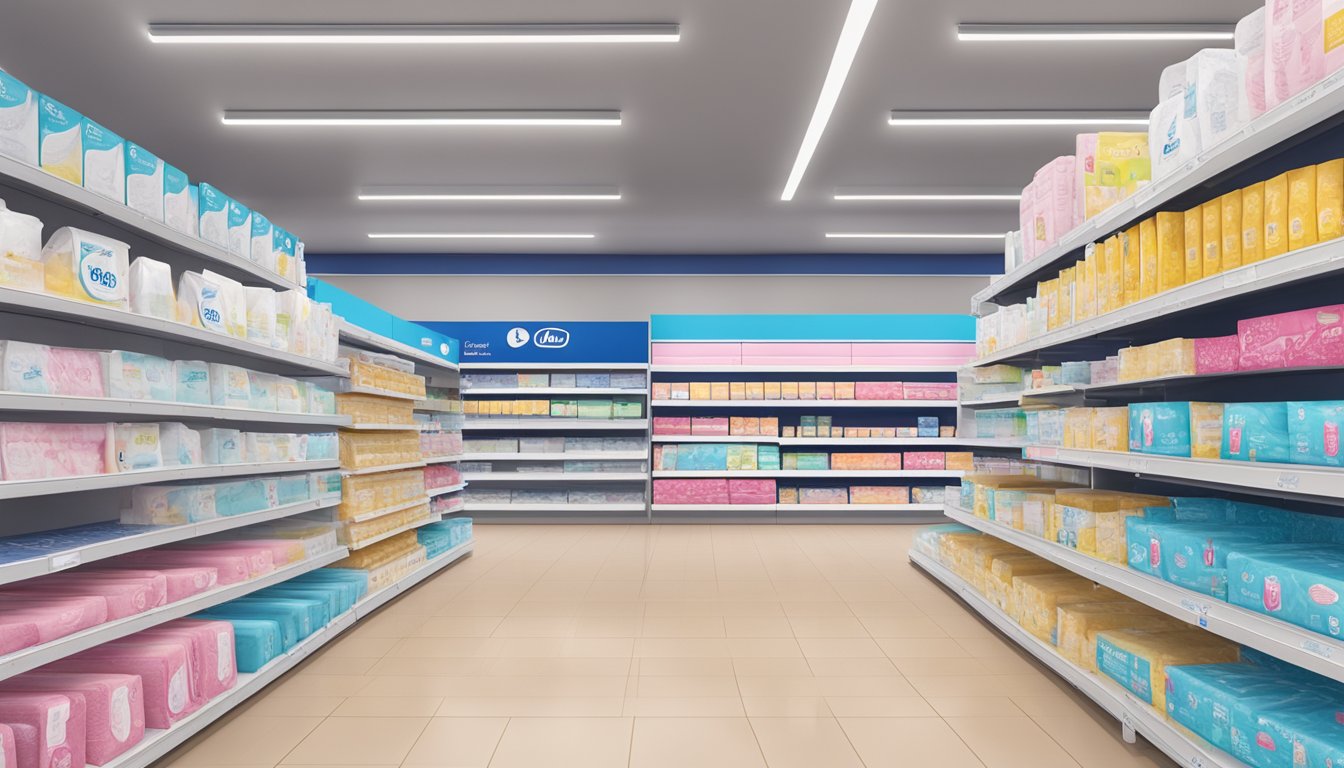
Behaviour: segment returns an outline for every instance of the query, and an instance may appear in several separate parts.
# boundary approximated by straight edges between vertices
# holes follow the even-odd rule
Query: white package
[[[209,363],[209,372],[212,405],[227,407],[249,408],[251,400],[251,386],[249,372],[245,369],[235,366],[219,363]]]
[[[211,465],[239,464],[244,461],[244,448],[242,434],[239,430],[222,428],[209,428],[200,431],[202,447],[202,455],[205,463]]]
[[[164,222],[174,230],[193,236],[198,236],[199,226],[196,202],[187,174],[172,165],[163,164],[163,187],[162,192],[163,200]]]
[[[0,199],[0,287],[39,292],[44,291],[44,268],[42,258],[42,222],[36,217],[8,210]]]
[[[83,115],[44,94],[39,94],[39,166],[48,173],[76,185],[82,185],[83,156],[82,147]]]
[[[297,355],[310,356],[311,310],[311,302],[303,292],[298,290],[278,292],[276,299],[276,339],[284,338],[285,343],[279,347]]]
[[[0,154],[17,160],[31,166],[38,166],[38,93],[20,81],[0,70]]]
[[[212,394],[210,384],[209,365],[203,361],[176,361],[173,363],[175,378],[175,398],[177,402],[201,405],[212,405]]]
[[[1177,95],[1185,95],[1186,90],[1187,62],[1183,61],[1165,67],[1160,75],[1159,86],[1159,93],[1158,104]]]
[[[161,357],[125,351],[112,351],[103,353],[104,390],[110,399],[153,400],[172,402],[176,400],[176,388],[173,363]]]
[[[275,291],[266,287],[244,287],[247,317],[247,340],[268,347],[273,347],[275,343],[276,327],[276,306]]]
[[[120,136],[91,120],[85,118],[82,128],[83,176],[83,188],[123,205],[126,197],[125,141]]]
[[[127,310],[129,270],[129,246],[123,242],[72,227],[62,227],[54,232],[42,250],[45,292],[60,296],[102,305],[121,310]]]
[[[1265,7],[1261,6],[1238,22],[1234,32],[1234,48],[1238,56],[1242,119],[1246,122],[1260,116],[1266,111],[1265,94]]]
[[[198,206],[199,237],[206,242],[227,250],[229,246],[229,197],[212,185],[203,182],[199,185]]]
[[[249,208],[238,201],[231,198],[229,199],[227,225],[228,229],[228,250],[236,256],[250,259],[252,228],[252,214]]]
[[[277,402],[276,389],[278,377],[274,374],[253,371],[249,373],[250,395],[250,407],[255,410],[274,412],[277,408]]]
[[[295,262],[295,239],[293,235],[279,227],[272,225],[272,255],[271,259],[274,271],[281,276],[288,277],[293,273]]]
[[[201,273],[187,271],[180,274],[177,290],[177,322],[222,334],[227,333],[224,322],[223,297],[219,285]]]
[[[124,472],[159,468],[163,466],[163,460],[160,448],[159,425],[152,423],[114,424],[115,455],[118,471]]]
[[[214,485],[149,485],[132,488],[132,507],[122,512],[121,523],[129,525],[182,525],[216,518]]]
[[[225,332],[229,336],[240,339],[247,339],[247,303],[244,287],[241,283],[205,269],[202,274],[206,280],[218,286],[220,294],[220,308],[222,313]]]
[[[1187,117],[1191,98],[1195,100],[1195,116],[1198,121],[1201,150],[1212,147],[1239,130],[1243,124],[1239,77],[1238,54],[1230,49],[1205,49],[1198,52],[1187,61],[1186,87],[1187,91]]]
[[[14,341],[0,340],[0,390],[32,394],[51,394],[51,383],[48,376],[50,346]]]
[[[159,424],[159,439],[164,466],[187,466],[204,464],[201,434],[181,423],[166,422]]]
[[[1185,96],[1175,96],[1164,101],[1151,113],[1149,127],[1149,141],[1153,180],[1163,178],[1199,154],[1200,148],[1197,121],[1185,118]]]
[[[258,211],[252,211],[251,218],[251,231],[248,255],[250,260],[262,266],[272,272],[276,272],[276,262],[273,250],[273,226],[269,220]]]
[[[276,397],[276,410],[282,413],[302,413],[306,406],[306,392],[302,389],[301,382],[292,378],[277,376],[274,389]]]
[[[159,318],[165,320],[173,320],[175,304],[171,269],[168,264],[145,257],[138,257],[131,263],[130,272],[129,305],[132,313]]]
[[[156,221],[164,221],[164,164],[156,155],[134,142],[129,141],[125,142],[125,204],[130,208]]]
[[[1269,0],[1266,4],[1265,29],[1266,54],[1265,59],[1266,108],[1271,109],[1287,101],[1321,80],[1325,74],[1325,53],[1322,0]]]

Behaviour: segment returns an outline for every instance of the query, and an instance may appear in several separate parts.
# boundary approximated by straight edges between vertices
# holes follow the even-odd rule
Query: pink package
[[[38,643],[45,643],[108,621],[107,601],[102,596],[61,596],[31,593],[19,595],[0,594],[0,625],[13,622],[21,625],[31,623],[36,631]]]
[[[166,579],[167,587],[166,602],[173,603],[204,592],[215,586],[218,581],[218,569],[210,566],[195,566],[167,567],[153,570],[118,567],[115,563],[107,572],[114,575],[119,574],[149,576],[156,574],[162,575]]]
[[[868,342],[852,344],[852,365],[958,365],[968,362],[976,357],[974,342],[965,343],[949,342]]]
[[[734,365],[742,363],[742,345],[738,343],[694,343],[672,342],[656,342],[651,345],[651,362],[655,364],[671,365],[704,363],[726,365]]]
[[[102,372],[102,353],[93,350],[53,347],[50,351],[47,373],[47,377],[53,394],[75,397],[105,397],[104,380]]]
[[[145,730],[143,690],[139,676],[120,674],[71,673],[46,672],[38,670],[0,683],[0,691],[41,691],[59,693],[73,698],[78,695],[83,697],[86,721],[86,760],[93,765],[103,765],[120,755],[142,740]]]
[[[18,764],[16,746],[17,742],[13,728],[5,724],[0,724],[0,765],[10,768],[14,768]]]
[[[1039,258],[1058,238],[1054,220],[1054,199],[1052,179],[1051,180],[1048,164],[1037,171],[1032,183],[1034,200],[1033,209],[1034,218],[1031,231],[1035,241],[1035,253]]]
[[[1199,338],[1193,340],[1195,360],[1195,369],[1197,374],[1227,373],[1239,370],[1240,344],[1239,335],[1221,337]]]
[[[697,435],[726,436],[730,434],[730,422],[729,418],[711,417],[693,417],[691,421],[691,427],[690,434]]]
[[[1238,335],[1240,342],[1239,369],[1248,370],[1286,367],[1344,365],[1344,304],[1320,307],[1238,321]]]
[[[791,364],[822,365],[851,365],[852,352],[850,343],[841,342],[780,342],[758,343],[742,343],[742,360],[744,364],[784,365]]]
[[[181,544],[163,548],[158,551],[177,552],[194,556],[233,555],[243,557],[248,569],[248,578],[253,578],[274,571],[276,567],[273,554],[270,548],[246,542],[211,542],[207,545],[191,545]]]
[[[115,464],[111,459],[110,425],[26,423],[0,423],[0,472],[5,480],[31,480],[60,477],[106,474]]]
[[[659,479],[654,481],[654,504],[725,504],[729,502],[727,478],[708,478],[706,479]]]
[[[653,433],[657,435],[691,435],[691,419],[688,417],[653,417]]]
[[[30,581],[15,590],[8,590],[6,594],[67,595],[79,596],[94,595],[103,597],[107,601],[109,621],[141,613],[149,609],[166,605],[167,579],[160,574],[149,577],[115,577],[101,574],[59,573]]]
[[[777,500],[777,494],[776,481],[772,479],[728,479],[727,490],[730,504],[774,504]]]
[[[61,694],[41,692],[0,692],[0,721],[10,724],[22,724],[36,729],[36,739],[19,739],[17,746],[17,763],[22,768],[81,768],[86,764],[85,743],[85,717],[83,696],[69,697]]]
[[[39,644],[39,631],[36,617],[28,616],[7,615],[0,616],[0,655],[9,654]]]
[[[240,554],[231,552],[208,552],[204,551],[190,552],[156,549],[126,554],[117,558],[115,567],[127,566],[153,570],[162,567],[187,567],[208,566],[216,569],[218,585],[223,586],[245,581],[249,578],[248,558]]]
[[[955,400],[957,396],[957,386],[955,382],[905,382],[903,386],[903,397],[907,400]]]
[[[861,381],[855,383],[855,400],[904,400],[904,385],[900,382],[869,382]]]
[[[1072,182],[1074,199],[1073,204],[1074,210],[1072,218],[1076,226],[1086,221],[1086,177],[1095,173],[1096,165],[1096,155],[1098,144],[1098,134],[1094,133],[1076,134],[1075,143],[1075,160],[1074,173]]]
[[[101,673],[111,672],[138,676],[142,679],[146,727],[165,730],[175,722],[197,710],[201,704],[190,695],[188,664],[188,644],[180,640],[153,642],[135,642],[133,637],[104,644],[58,661],[43,668],[47,671]]]
[[[188,642],[190,650],[189,671],[193,689],[203,701],[209,701],[232,688],[237,678],[233,625],[227,621],[183,619],[138,633],[134,638],[149,640],[180,639]]]
[[[202,548],[213,550],[217,545],[242,548],[251,547],[269,551],[273,567],[278,568],[304,560],[307,556],[305,542],[301,539],[269,539],[265,538],[247,539],[226,540],[218,539],[201,544]]]
[[[1082,221],[1076,220],[1075,201],[1075,179],[1076,163],[1075,156],[1059,156],[1047,166],[1051,188],[1052,214],[1056,239],[1061,238]]]
[[[1265,19],[1265,101],[1267,109],[1271,109],[1295,96],[1323,79],[1326,67],[1323,40],[1323,0],[1267,0]]]
[[[944,452],[922,451],[907,451],[902,454],[902,464],[905,469],[916,470],[941,470],[945,468],[945,456]]]
[[[1023,248],[1022,258],[1024,262],[1036,258],[1035,215],[1035,182],[1034,180],[1021,191],[1019,203],[1019,228],[1022,234]]]

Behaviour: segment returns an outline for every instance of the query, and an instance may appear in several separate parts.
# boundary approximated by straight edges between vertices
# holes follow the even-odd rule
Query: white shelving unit
[[[960,365],[823,365],[810,366],[790,365],[746,364],[736,365],[654,365],[650,367],[652,373],[726,373],[731,374],[770,373],[865,374],[945,373],[955,373]]]
[[[414,530],[425,525],[442,521],[442,515],[434,514],[426,518],[409,523],[365,539],[347,544],[347,548],[352,551],[359,550],[405,532]]]
[[[512,462],[525,461],[530,462],[596,460],[645,460],[648,453],[632,451],[576,451],[574,452],[519,453],[482,453],[468,454],[463,457],[465,461],[491,461]]]
[[[591,420],[568,418],[555,418],[539,417],[534,419],[466,419],[465,431],[505,431],[516,432],[539,431],[559,432],[580,431],[642,432],[648,431],[649,419],[629,419]]]
[[[464,394],[474,396],[486,395],[499,396],[518,396],[522,399],[533,399],[530,397],[601,395],[643,397],[648,397],[648,389],[635,389],[607,387],[603,388],[561,387],[475,387],[464,391]]]
[[[572,482],[643,482],[648,476],[642,472],[472,472],[462,475],[466,482],[546,483],[561,484]]]
[[[664,504],[653,504],[653,511],[676,512],[709,512],[720,511],[813,513],[820,516],[830,513],[859,512],[893,512],[926,513],[943,512],[943,504],[919,504],[908,504]]]
[[[431,498],[454,493],[464,490],[468,484],[463,482],[455,485],[439,488],[432,488],[427,490],[428,494]]]
[[[688,471],[656,470],[652,474],[655,479],[663,478],[812,478],[959,478],[963,476],[962,471],[944,470],[726,470]]]
[[[468,500],[465,505],[465,512],[489,512],[562,513],[601,513],[608,512],[641,513],[646,511],[647,507],[644,503],[574,504],[535,504],[473,501]]]
[[[85,416],[94,421],[110,416],[147,419],[175,419],[195,421],[247,424],[265,424],[277,426],[322,426],[334,428],[349,424],[348,417],[337,415],[276,412],[234,407],[208,406],[161,401],[59,396],[50,395],[0,392],[0,412],[30,414],[64,414],[68,416]]]
[[[423,460],[419,461],[409,462],[356,469],[350,468],[341,468],[343,475],[350,476],[356,476],[401,470],[425,468],[426,464]]]
[[[449,455],[430,457],[425,458],[425,464],[429,465],[453,463],[457,463],[464,460],[464,454]]]
[[[956,408],[959,402],[951,400],[820,400],[813,399],[805,400],[680,400],[654,400],[652,406],[660,408],[712,408],[755,409],[798,408],[821,410],[836,408],[899,409],[923,408],[927,409],[948,408]]]
[[[338,462],[334,460],[297,462],[249,463],[218,465],[198,465],[134,471],[96,475],[30,480],[0,481],[0,500],[126,487],[147,484],[190,480],[315,471],[338,468]]]
[[[933,437],[854,438],[776,437],[752,435],[664,435],[656,434],[652,436],[653,443],[680,443],[775,444],[783,446],[834,446],[873,447],[877,446],[942,448],[949,449],[980,447],[993,448],[1022,448],[1022,443],[988,438],[937,438]]]

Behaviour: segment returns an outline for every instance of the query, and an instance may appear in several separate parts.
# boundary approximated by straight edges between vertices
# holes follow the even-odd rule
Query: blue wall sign
[[[419,323],[435,331],[460,340],[460,362],[464,365],[475,363],[646,363],[648,359],[648,322],[436,322],[430,321]]]

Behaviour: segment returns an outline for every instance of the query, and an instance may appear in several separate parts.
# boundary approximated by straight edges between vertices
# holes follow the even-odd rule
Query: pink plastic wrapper
[[[905,469],[916,470],[942,470],[945,466],[945,452],[907,451],[902,454],[902,464]]]
[[[900,382],[867,382],[861,381],[855,383],[855,400],[904,400],[904,385]]]
[[[143,690],[139,676],[110,673],[58,673],[38,670],[0,683],[0,691],[34,691],[59,693],[70,697],[81,696],[84,702],[86,721],[86,760],[93,765],[102,765],[114,759],[142,740],[145,730]]]
[[[209,701],[233,687],[237,677],[233,627],[231,623],[224,621],[182,619],[138,633],[134,638],[146,640],[166,640],[173,639],[187,641],[190,650],[189,672],[193,695],[204,701]]]
[[[148,728],[165,729],[198,709],[202,702],[191,695],[188,664],[188,643],[181,640],[150,642],[138,641],[132,636],[93,648],[50,664],[44,670],[67,672],[104,673],[110,672],[138,676],[142,679],[146,724]]]
[[[1240,341],[1240,369],[1251,370],[1288,367],[1344,365],[1344,305],[1332,305],[1318,308],[1284,313],[1243,320],[1238,323],[1238,334]]]
[[[1236,335],[1194,339],[1195,369],[1197,374],[1227,373],[1239,370],[1240,348],[1240,338]]]
[[[29,595],[100,596],[106,600],[109,621],[135,615],[166,604],[167,584],[166,579],[161,573],[148,577],[115,577],[105,574],[97,575],[77,573],[54,574],[26,582],[18,586],[5,590],[3,594],[19,596]]]
[[[18,765],[16,736],[13,729],[8,725],[0,724],[0,761],[6,766],[11,768]],[[33,738],[37,737],[34,728]]]
[[[705,479],[659,479],[653,481],[654,504],[729,504],[728,483],[727,478],[707,478]]]
[[[772,479],[728,479],[728,494],[730,504],[775,504],[777,500],[777,494],[776,481]]]
[[[730,422],[729,418],[711,417],[693,417],[691,421],[691,429],[690,434],[697,435],[726,436],[730,434]]]
[[[105,570],[99,569],[87,572],[105,572],[112,575],[119,574],[148,576],[153,575],[161,575],[166,579],[167,589],[166,602],[173,603],[197,595],[214,587],[218,581],[218,569],[209,566],[181,567],[166,567],[154,569],[142,569],[114,566]]]
[[[654,417],[653,422],[653,432],[657,435],[691,435],[691,419],[688,417]]]
[[[0,643],[9,648],[6,653],[26,647],[51,641],[105,622],[109,619],[106,600],[100,596],[68,596],[34,594],[0,595]],[[35,640],[13,647],[9,645],[24,640]]]
[[[54,347],[50,350],[47,375],[53,394],[74,397],[104,397],[101,353],[95,350],[89,350]]]
[[[36,729],[36,738],[21,738],[17,740],[17,756],[19,768],[82,768],[86,764],[85,741],[86,716],[83,695],[72,697],[54,693],[38,692],[0,692],[0,721],[13,725],[20,724]]]
[[[229,585],[247,580],[250,572],[247,557],[239,553],[229,552],[185,551],[154,549],[122,555],[115,559],[115,567],[126,567],[139,569],[156,570],[162,567],[214,567],[217,573],[217,584],[221,586]]]

